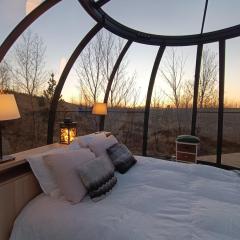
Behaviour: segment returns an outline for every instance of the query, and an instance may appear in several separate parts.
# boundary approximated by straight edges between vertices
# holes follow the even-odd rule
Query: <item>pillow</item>
[[[110,135],[110,136],[103,139],[99,138],[94,139],[90,144],[89,142],[89,147],[94,154],[98,157],[102,155],[103,155],[108,158],[108,156],[106,150],[108,148],[117,143],[118,143],[117,139],[112,135]]]
[[[53,154],[44,156],[44,160],[51,168],[56,178],[56,180],[61,191],[64,195],[67,200],[73,203],[79,203],[86,194],[86,190],[81,180],[78,176],[77,172],[77,168],[81,166],[83,163],[94,159],[95,156],[89,149],[85,148],[80,150],[70,151],[65,153],[59,154]]]
[[[85,148],[89,146],[90,143],[96,139],[106,139],[106,137],[105,132],[101,132],[99,133],[94,133],[87,135],[80,136],[76,138],[76,140],[80,146],[81,147]]]
[[[54,153],[62,153],[66,152],[66,149],[58,148],[59,149],[55,149],[45,152],[41,154],[37,154],[27,158],[26,160],[28,161],[33,172],[33,173],[38,181],[41,188],[44,193],[51,196],[55,194],[57,192],[58,188],[55,178],[53,177],[51,172],[49,168],[45,163],[43,159],[44,155],[46,155]]]
[[[116,143],[116,144],[112,146],[107,149],[107,152],[114,165],[116,170],[123,174],[129,170],[137,161],[136,160],[133,156],[131,152],[129,150],[124,144]]]
[[[68,146],[68,149],[71,150],[78,150],[82,148],[79,143],[79,140],[77,136]]]
[[[114,169],[112,165],[104,156],[101,156],[80,166],[78,170],[78,172],[83,183],[88,191],[88,193],[91,199],[96,200],[100,199],[116,185],[117,179],[115,175],[114,177]]]

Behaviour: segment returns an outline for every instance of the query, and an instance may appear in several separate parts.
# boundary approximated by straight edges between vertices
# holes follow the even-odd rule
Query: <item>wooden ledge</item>
[[[18,166],[26,164],[26,158],[28,158],[28,157],[36,154],[40,154],[47,151],[58,148],[65,148],[68,146],[66,145],[61,144],[57,143],[52,144],[40,147],[32,149],[17,153],[11,155],[15,157],[15,159],[13,160],[2,163],[0,163],[0,175],[5,174],[6,171],[16,168]]]

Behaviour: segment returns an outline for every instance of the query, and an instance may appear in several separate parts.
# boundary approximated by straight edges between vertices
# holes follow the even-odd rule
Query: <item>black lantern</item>
[[[70,118],[65,118],[63,122],[60,122],[60,143],[63,144],[70,144],[74,139],[77,135],[77,122],[73,122]]]

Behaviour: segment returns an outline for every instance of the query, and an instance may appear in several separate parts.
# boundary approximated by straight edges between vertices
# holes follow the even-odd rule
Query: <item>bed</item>
[[[176,239],[193,240],[203,239],[214,240],[238,240],[240,235],[240,177],[237,172],[224,170],[203,165],[178,163],[151,158],[137,156],[138,163],[124,175],[117,174],[118,182],[114,189],[102,201],[94,202],[86,196],[81,203],[73,205],[62,199],[56,199],[40,194],[26,205],[15,221],[10,240],[47,240],[51,239],[92,240],[102,239],[107,240],[153,239],[170,240]]]

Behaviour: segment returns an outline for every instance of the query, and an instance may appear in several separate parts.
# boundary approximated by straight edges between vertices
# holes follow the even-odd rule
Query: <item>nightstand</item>
[[[181,135],[177,137],[176,142],[176,161],[181,161],[191,163],[197,163],[197,159],[198,151],[200,143],[200,139],[198,137],[190,135]]]

